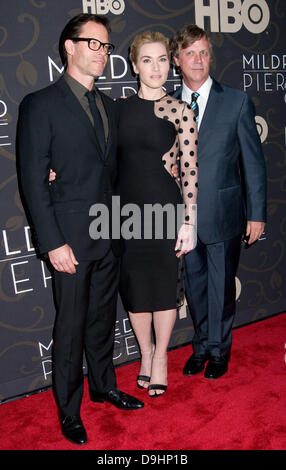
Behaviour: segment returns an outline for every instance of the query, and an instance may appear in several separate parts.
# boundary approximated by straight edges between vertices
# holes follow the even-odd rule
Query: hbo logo
[[[124,0],[82,0],[83,12],[86,13],[99,14],[104,15],[110,12],[116,15],[122,14],[124,12],[125,8],[125,4]]]
[[[255,116],[256,127],[262,144],[266,139],[268,135],[268,127],[267,123],[263,117],[259,116]]]
[[[209,4],[205,5],[203,0],[195,0],[195,12],[196,24],[202,28],[204,28],[204,18],[206,17],[210,18],[210,27],[212,32],[217,32],[234,33],[240,30],[243,25],[252,33],[258,34],[265,30],[269,24],[270,16],[269,8],[265,0],[209,0]]]

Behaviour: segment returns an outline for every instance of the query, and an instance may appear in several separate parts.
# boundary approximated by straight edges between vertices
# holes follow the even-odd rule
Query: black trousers
[[[194,326],[193,348],[195,353],[200,354],[209,354],[217,357],[226,358],[230,353],[232,341],[232,328],[235,312],[235,296],[236,292],[235,281],[235,277],[238,266],[241,246],[241,235],[232,239],[213,244],[207,245],[203,244],[198,238],[197,248],[185,256],[185,274],[186,296],[187,301],[191,314]]]
[[[89,390],[103,393],[116,387],[116,381],[113,363],[113,353],[119,273],[119,260],[110,249],[106,256],[102,259],[94,261],[80,261],[74,275],[54,271],[54,293],[57,312],[53,335],[53,390],[61,415],[79,415],[83,391],[83,353],[85,353],[88,369]]]

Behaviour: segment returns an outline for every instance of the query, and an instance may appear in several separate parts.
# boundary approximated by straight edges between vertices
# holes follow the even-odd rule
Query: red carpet
[[[153,399],[148,398],[147,393],[136,388],[135,379],[139,367],[138,362],[130,365],[117,368],[117,375],[119,388],[144,400],[146,405],[143,410],[127,412],[118,410],[109,404],[99,404],[91,403],[86,389],[82,406],[82,416],[89,438],[89,443],[81,447],[71,444],[62,437],[57,418],[55,406],[51,390],[30,397],[3,404],[0,408],[1,433],[0,448],[4,450],[58,450],[62,449],[99,450],[271,450],[286,449],[286,409],[285,405],[286,389],[286,314],[282,314],[234,331],[232,356],[228,374],[215,381],[206,380],[201,373],[194,377],[184,377],[181,372],[184,364],[191,353],[191,345],[168,353],[169,360],[169,388],[164,397]]]

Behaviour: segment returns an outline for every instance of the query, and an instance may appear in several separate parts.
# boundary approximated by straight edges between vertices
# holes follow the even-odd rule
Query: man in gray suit
[[[186,281],[186,296],[193,320],[195,332],[193,340],[194,352],[185,365],[183,373],[187,375],[193,375],[203,371],[206,364],[205,377],[209,379],[216,379],[227,372],[232,339],[232,327],[235,311],[235,277],[238,265],[243,233],[249,245],[253,243],[263,234],[266,217],[266,169],[260,141],[254,120],[255,112],[253,104],[245,93],[219,83],[210,76],[211,44],[207,33],[196,25],[188,25],[175,35],[171,46],[175,63],[182,73],[183,85],[172,95],[189,103],[195,112],[199,132],[198,149],[199,178],[198,185],[198,247],[185,257]]]

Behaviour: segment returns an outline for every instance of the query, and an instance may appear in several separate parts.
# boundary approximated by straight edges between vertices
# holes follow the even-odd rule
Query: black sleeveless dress
[[[121,230],[124,248],[122,258],[119,290],[124,308],[134,313],[139,312],[166,310],[177,308],[182,301],[184,294],[182,274],[182,259],[176,258],[175,249],[178,229],[184,221],[190,224],[196,225],[197,165],[196,151],[197,147],[197,136],[194,115],[189,105],[167,95],[160,100],[152,101],[141,99],[137,94],[126,99],[118,100],[119,113],[118,176],[118,193],[120,197],[122,221]],[[176,182],[171,173],[172,165],[176,163],[179,157],[181,183]]]

